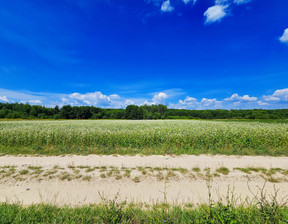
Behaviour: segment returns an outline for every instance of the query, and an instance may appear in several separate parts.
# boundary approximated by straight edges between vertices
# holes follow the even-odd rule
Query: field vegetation
[[[288,155],[288,123],[282,123],[253,122],[213,121],[187,120],[166,120],[138,121],[116,120],[61,120],[57,121],[0,121],[0,152],[4,154],[85,154],[91,153],[96,154],[208,154],[263,155],[274,155],[272,156]]]

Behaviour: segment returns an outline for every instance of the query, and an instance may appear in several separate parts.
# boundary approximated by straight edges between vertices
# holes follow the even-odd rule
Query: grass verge
[[[25,207],[18,204],[10,204],[4,203],[0,204],[0,223],[4,224],[13,223],[86,223],[174,223],[250,223],[287,223],[288,219],[288,207],[276,207],[272,205],[259,206],[253,205],[248,207],[242,206],[237,207],[230,204],[226,205],[220,203],[212,206],[204,205],[194,208],[190,206],[183,208],[176,206],[170,206],[166,204],[155,205],[147,209],[140,208],[136,206],[126,205],[112,200],[106,204],[85,206],[73,208],[68,206],[64,207],[59,207],[45,204],[33,205]]]

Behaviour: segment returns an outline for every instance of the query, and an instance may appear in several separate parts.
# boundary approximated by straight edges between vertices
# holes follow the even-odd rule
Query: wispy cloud
[[[0,37],[1,37],[6,40],[13,44],[21,47],[26,49],[47,60],[56,63],[63,63],[76,64],[81,62],[81,60],[68,56],[71,52],[50,46],[44,41],[39,41],[39,39],[34,38],[29,35],[24,35],[12,30],[0,26]]]
[[[234,3],[237,4],[245,4],[250,2],[253,0],[234,0]]]
[[[184,3],[187,4],[191,2],[193,2],[194,5],[197,1],[198,0],[183,0]]]
[[[287,27],[284,31],[283,35],[279,38],[280,42],[287,44],[288,44],[288,29]]]

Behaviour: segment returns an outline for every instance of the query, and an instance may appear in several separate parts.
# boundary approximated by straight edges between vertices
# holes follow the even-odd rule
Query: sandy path
[[[115,166],[119,167],[123,166],[130,167],[142,166],[161,167],[180,167],[190,169],[194,167],[207,168],[205,167],[216,168],[223,166],[231,169],[235,167],[261,167],[270,168],[277,167],[285,169],[288,169],[288,157],[251,156],[228,156],[218,155],[214,156],[206,155],[202,155],[196,156],[192,155],[174,156],[176,157],[168,156],[161,156],[157,155],[149,156],[100,156],[96,155],[78,156],[72,155],[74,156],[53,156],[47,157],[45,156],[41,157],[23,156],[19,157],[11,156],[4,156],[0,157],[0,166],[7,165],[13,165],[20,166],[29,164],[30,165],[53,166],[57,165],[64,166],[74,165],[77,166],[81,165],[96,166]]]
[[[151,176],[141,176],[141,180],[138,184],[131,179],[124,178],[117,180],[113,178],[100,178],[96,173],[90,181],[85,181],[81,179],[74,179],[70,181],[55,179],[45,179],[40,181],[28,179],[24,181],[17,181],[13,178],[0,180],[0,202],[6,201],[13,202],[18,201],[24,204],[45,203],[78,205],[101,202],[100,193],[111,199],[118,193],[120,193],[120,199],[136,202],[144,202],[149,203],[164,202],[164,193],[166,190],[168,203],[181,204],[189,203],[196,204],[208,202],[208,191],[206,178],[201,178],[196,175],[196,178],[190,178],[180,175],[178,179],[171,179],[166,182],[163,180],[158,180]],[[152,167],[185,168],[189,170],[195,167],[199,167],[202,171],[206,168],[210,168],[213,173],[220,166],[225,166],[231,170],[227,176],[221,174],[220,177],[212,178],[211,182],[212,188],[212,198],[217,202],[221,196],[226,197],[228,188],[233,189],[235,196],[239,198],[238,202],[243,201],[247,198],[253,201],[254,195],[259,194],[259,187],[263,186],[265,180],[258,175],[251,173],[249,185],[252,191],[248,189],[247,182],[248,178],[247,175],[237,170],[232,169],[236,167],[256,167],[288,169],[288,157],[252,157],[246,156],[242,157],[236,156],[209,156],[205,155],[195,156],[179,156],[175,157],[167,156],[105,156],[88,155],[90,156],[76,156],[26,157],[4,156],[0,157],[0,167],[7,166],[14,166],[25,169],[29,166],[40,166],[45,170],[49,170],[56,165],[65,168],[73,166],[103,166],[128,167],[132,168],[139,167]],[[279,190],[278,195],[280,199],[288,195],[288,185],[287,178],[277,183],[266,182],[265,190],[268,196],[274,192],[274,186]]]

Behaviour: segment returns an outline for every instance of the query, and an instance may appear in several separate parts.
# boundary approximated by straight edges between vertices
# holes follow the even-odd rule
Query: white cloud
[[[279,38],[280,42],[288,44],[288,29],[287,27],[284,31],[283,35]]]
[[[112,98],[112,100],[115,99],[120,99],[120,96],[117,94],[113,94],[109,96],[111,100]]]
[[[126,100],[125,103],[127,105],[131,105],[135,104],[133,100]]]
[[[228,4],[230,0],[215,0],[215,5],[227,5]]]
[[[0,101],[9,102],[9,101],[6,96],[2,96],[2,98],[0,95]]]
[[[250,2],[253,0],[234,0],[234,3],[239,5],[240,4],[245,4]]]
[[[36,104],[40,104],[43,103],[39,100],[31,100],[29,101],[27,102],[29,103]]]
[[[257,97],[250,97],[249,95],[245,95],[241,97],[242,96],[240,96],[236,93],[234,94],[230,97],[223,100],[230,101],[240,101],[253,102],[257,101]]]
[[[183,0],[184,3],[187,4],[192,1],[193,1],[193,5],[194,4],[198,1],[196,0]]]
[[[183,100],[185,101],[179,100],[180,105],[181,104],[190,104],[198,101],[197,100],[197,99],[193,97],[185,96],[187,97]]]
[[[279,101],[280,101],[280,98],[279,97],[271,96],[263,96],[264,100],[267,101],[276,101],[274,102]]]
[[[89,105],[99,106],[100,105],[111,105],[113,100],[118,100],[120,99],[119,95],[115,94],[113,94],[109,96],[105,95],[100,92],[94,92],[90,93],[83,94],[77,93],[73,93],[69,95],[69,98],[73,100],[78,100],[83,102]]]
[[[220,108],[222,105],[222,101],[217,101],[216,98],[212,99],[203,98],[201,101],[201,106],[206,107],[211,107]]]
[[[214,22],[221,21],[227,14],[226,9],[227,11],[228,5],[215,5],[211,7],[210,7],[205,11],[204,16],[206,17],[205,22],[207,24],[213,23]]]
[[[155,102],[157,104],[163,104],[168,97],[169,96],[165,93],[163,92],[159,92],[161,93],[154,95],[153,100],[152,98],[153,102]]]
[[[268,103],[261,101],[256,102],[259,104],[257,105],[263,106],[270,105]]]
[[[161,6],[161,11],[166,12],[172,12],[174,9],[175,8],[171,5],[170,0],[166,0],[168,1],[164,1]]]
[[[264,96],[263,97],[265,101],[275,101],[273,102],[282,101],[288,101],[288,88],[286,88],[284,89],[276,90],[272,95]]]
[[[200,103],[196,101],[198,100],[197,99],[193,97],[187,96],[186,97],[184,100],[179,99],[178,104],[171,104],[171,106],[175,108],[186,109],[194,109],[198,107]]]

